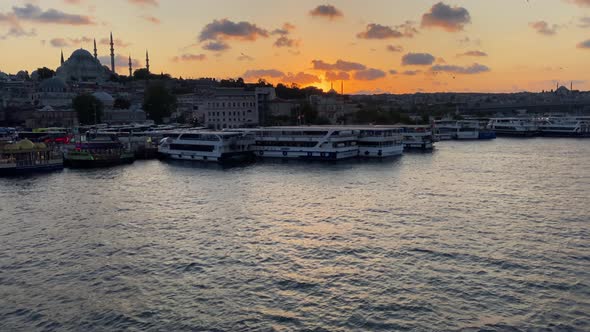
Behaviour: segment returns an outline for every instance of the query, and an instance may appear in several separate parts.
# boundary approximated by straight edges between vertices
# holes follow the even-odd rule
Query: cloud
[[[537,22],[533,22],[529,23],[529,26],[534,29],[537,33],[548,36],[557,34],[556,33],[559,28],[559,26],[555,24],[551,25],[545,21],[535,21]]]
[[[161,22],[162,21],[158,18],[154,16],[146,15],[141,16],[139,17],[146,21],[155,24],[160,24]]]
[[[295,26],[287,22],[283,26],[282,28],[273,30],[270,34],[277,35],[281,36],[272,44],[276,47],[281,47],[294,48],[299,47],[300,41],[288,37],[291,31],[295,29]]]
[[[399,38],[403,37],[403,33],[392,28],[388,26],[384,26],[379,24],[371,23],[366,26],[366,30],[357,34],[357,38],[366,39],[384,39]]]
[[[124,70],[127,74],[129,58],[130,57],[119,54],[115,54],[115,64],[116,70],[120,70],[118,69]],[[106,56],[99,56],[98,58],[100,62],[104,65],[109,67],[110,69],[111,60],[109,55],[104,55]],[[132,59],[132,66],[134,70],[142,67],[143,66],[139,59]]]
[[[288,73],[288,74],[283,77],[282,77],[281,81],[287,83],[295,83],[299,85],[307,85],[315,83],[321,83],[321,79],[317,76],[312,74],[308,74],[303,72],[299,72],[296,74]]]
[[[319,70],[330,71],[335,70],[347,72],[352,71],[361,70],[365,70],[366,66],[362,64],[353,62],[344,61],[339,59],[334,64],[330,64],[325,62],[321,60],[313,60],[312,62],[314,70]]]
[[[54,38],[49,41],[50,46],[61,48],[62,47],[68,47],[77,46],[84,43],[89,43],[93,41],[93,39],[85,36],[78,38]]]
[[[439,64],[445,64],[446,62],[447,61],[443,58],[442,57],[438,57],[436,60],[436,63]]]
[[[582,49],[590,49],[590,39],[589,39],[587,40],[586,40],[577,44],[577,48]]]
[[[403,75],[410,76],[414,76],[422,72],[420,71],[422,70],[407,70],[400,73]]]
[[[153,6],[155,7],[159,6],[159,1],[157,0],[128,0],[129,3],[143,7],[149,6]]]
[[[260,28],[255,24],[243,21],[235,23],[227,19],[223,19],[219,20],[215,20],[204,27],[200,33],[199,37],[199,41],[202,42],[210,40],[215,41],[233,39],[247,41],[254,41],[259,38],[265,38],[269,36],[269,34],[267,30]]]
[[[115,38],[113,41],[115,47],[118,47],[125,48],[131,45],[131,43],[126,43],[120,39]],[[99,40],[99,44],[104,45],[110,45],[110,38],[103,38]]]
[[[371,81],[374,80],[385,77],[386,73],[383,71],[378,69],[370,68],[368,69],[362,70],[355,72],[353,76],[355,80]]]
[[[457,55],[458,57],[467,56],[480,57],[484,57],[488,56],[488,54],[482,51],[476,50],[472,50],[474,51],[468,51]]]
[[[393,69],[391,69],[390,71],[389,69],[389,74],[394,75],[398,74],[398,71]]]
[[[469,11],[462,7],[454,6],[452,7],[441,2],[439,2],[431,7],[430,12],[423,14],[421,24],[422,27],[429,27],[431,28],[438,27],[450,32],[455,32],[462,31],[465,25],[471,23],[471,19]]]
[[[64,0],[65,3],[70,4],[80,4],[81,2],[81,0]]]
[[[347,80],[351,79],[350,78],[350,75],[346,72],[335,72],[329,71],[325,73],[325,79],[328,81]]]
[[[581,7],[590,7],[590,0],[565,0],[570,3],[575,4]]]
[[[403,52],[403,47],[401,46],[391,45],[387,45],[386,50],[392,52]]]
[[[328,5],[320,5],[315,8],[308,13],[313,17],[321,17],[326,18],[330,20],[333,20],[342,17],[343,15],[342,11],[341,11],[332,5],[326,4]]]
[[[479,39],[471,39],[471,38],[467,36],[463,38],[458,40],[459,43],[464,46],[470,45],[479,46],[481,45],[481,40]]]
[[[436,58],[432,55],[427,53],[407,53],[409,54],[405,54],[402,58],[402,65],[406,66],[407,65],[431,65],[434,63],[435,59]]]
[[[590,28],[590,17],[581,17],[580,20],[580,25],[579,23],[578,27],[583,28]]]
[[[364,39],[389,39],[407,37],[413,37],[418,31],[413,27],[413,22],[408,21],[403,24],[395,27],[385,26],[380,24],[372,23],[367,25],[365,31],[361,32],[357,34],[357,38]]]
[[[242,76],[246,79],[256,79],[266,77],[275,78],[284,77],[285,75],[282,71],[274,69],[255,69],[253,70],[247,70]]]
[[[38,6],[30,4],[27,4],[23,7],[18,7],[16,6],[12,7],[13,13],[12,13],[17,19],[40,23],[72,25],[92,25],[96,24],[91,17],[82,15],[70,14],[54,9],[43,10]]]
[[[215,51],[220,52],[225,51],[231,48],[228,44],[222,41],[212,41],[203,45],[203,49],[211,51]]]
[[[453,65],[438,65],[432,66],[430,70],[433,72],[447,72],[455,74],[477,74],[491,71],[490,68],[484,65],[479,64],[475,63],[470,66],[464,67]]]
[[[281,36],[275,41],[273,45],[276,47],[288,47],[290,48],[299,46],[299,41],[294,39],[291,39],[285,36]]]
[[[179,56],[172,57],[172,61],[177,62],[178,62],[203,61],[207,59],[207,58],[205,54],[190,54],[186,53],[188,54],[183,54]]]

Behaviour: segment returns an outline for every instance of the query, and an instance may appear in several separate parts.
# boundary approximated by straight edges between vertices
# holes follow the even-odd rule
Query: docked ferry
[[[124,164],[129,164],[134,162],[135,158],[128,145],[123,144],[116,136],[111,136],[95,133],[88,133],[77,140],[74,138],[64,152],[64,163],[67,167],[76,168],[83,168],[106,167]]]
[[[536,135],[538,132],[538,127],[535,122],[531,119],[523,118],[493,118],[489,120],[487,125],[487,129],[492,130],[499,136],[517,136],[528,137]]]
[[[246,133],[234,132],[202,131],[186,131],[173,134],[168,137],[162,139],[158,147],[158,152],[162,158],[167,159],[187,160],[221,162],[227,162],[248,160],[254,157],[252,149],[254,142],[253,136]]]
[[[539,132],[541,136],[556,137],[590,137],[590,117],[549,117],[541,119],[539,126]]]
[[[434,143],[433,132],[431,127],[427,125],[415,125],[413,126],[407,126],[399,127],[403,129],[402,130],[404,149],[413,149],[430,150],[434,148]]]
[[[458,121],[454,120],[436,120],[434,126],[434,136],[438,141],[457,139],[457,133],[459,128]]]
[[[267,127],[247,129],[232,129],[234,130],[252,133],[255,138],[254,151],[257,156],[265,158],[302,159],[319,160],[339,160],[357,157],[359,153],[359,148],[357,144],[359,130],[354,128],[322,126],[298,126],[294,127]]]
[[[402,130],[401,128],[379,127],[360,127],[359,130],[357,145],[359,150],[359,157],[366,158],[383,158],[402,155],[403,151],[403,141]]]
[[[60,151],[47,146],[43,143],[34,143],[27,139],[16,142],[3,144],[0,147],[0,175],[21,175],[39,172],[44,172],[58,170],[62,169],[64,165],[62,155]]]

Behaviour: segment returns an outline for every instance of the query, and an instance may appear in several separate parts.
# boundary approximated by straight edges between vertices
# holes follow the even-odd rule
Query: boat
[[[552,137],[590,137],[590,117],[549,117],[540,119],[539,132],[541,136]]]
[[[9,175],[21,175],[39,172],[45,172],[59,170],[63,169],[64,163],[62,155],[60,151],[48,146],[43,143],[34,143],[30,140],[24,139],[17,142],[8,143],[0,145],[0,175],[6,176]]]
[[[359,130],[357,145],[359,150],[359,157],[364,158],[383,158],[402,155],[403,151],[403,143],[402,130],[401,128],[379,127],[360,127]]]
[[[447,140],[457,139],[457,133],[459,128],[457,120],[436,120],[434,124],[434,136],[438,141]]]
[[[339,160],[343,159],[354,158],[359,155],[359,148],[357,144],[358,138],[359,130],[354,128],[323,126],[304,126],[282,127],[271,127],[235,129],[229,130],[253,133],[255,140],[253,150],[258,157],[267,158],[297,159],[318,160]]]
[[[480,127],[479,122],[475,121],[466,120],[457,121],[457,125],[456,140],[475,140],[480,138]]]
[[[64,151],[64,163],[67,167],[76,168],[84,168],[105,167],[133,163],[135,159],[134,155],[125,144],[124,144],[115,136],[96,135],[96,133],[88,133],[77,140],[73,139],[70,146]]]
[[[415,125],[413,126],[407,126],[399,127],[403,129],[403,139],[404,149],[411,149],[430,150],[434,148],[434,144],[432,128],[427,125]]]
[[[538,132],[538,127],[536,123],[531,119],[525,118],[493,118],[489,120],[487,125],[487,129],[492,130],[499,136],[515,136],[528,137],[535,136]]]
[[[210,131],[184,131],[162,139],[158,147],[158,153],[164,159],[190,160],[199,161],[219,162],[220,163],[252,160],[254,156],[252,148],[254,143],[254,139],[252,135],[246,133],[234,132]]]

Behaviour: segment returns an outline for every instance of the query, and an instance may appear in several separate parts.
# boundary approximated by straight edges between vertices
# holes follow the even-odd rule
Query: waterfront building
[[[53,127],[72,128],[79,125],[78,121],[77,114],[72,108],[55,108],[51,106],[46,106],[42,108],[35,110],[29,118],[25,122],[26,128],[42,128]]]
[[[254,91],[238,88],[216,88],[213,95],[203,100],[203,108],[198,110],[205,126],[210,128],[219,129],[249,127],[253,127],[259,125],[259,119],[257,103],[257,97]]]
[[[139,123],[144,123],[147,119],[146,113],[141,107],[140,105],[133,105],[128,109],[106,109],[103,111],[102,122],[107,124],[114,125],[120,124]]]

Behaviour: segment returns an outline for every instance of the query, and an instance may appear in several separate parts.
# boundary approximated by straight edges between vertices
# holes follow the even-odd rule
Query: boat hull
[[[27,175],[37,173],[44,173],[58,171],[63,170],[64,166],[62,162],[58,164],[36,165],[32,166],[4,167],[0,168],[0,176],[12,176]]]
[[[291,159],[312,160],[321,160],[330,161],[354,158],[358,156],[358,149],[350,149],[350,150],[326,152],[316,151],[294,150],[260,150],[256,151],[256,156],[260,158]]]
[[[69,168],[97,168],[108,167],[126,164],[131,164],[136,160],[132,157],[121,157],[123,158],[103,159],[99,160],[81,159],[64,159],[64,165]]]
[[[244,162],[251,161],[255,158],[254,153],[250,152],[246,152],[224,153],[219,156],[211,155],[206,155],[191,153],[181,152],[183,153],[165,153],[159,152],[159,159],[165,159],[180,160],[202,162],[232,163],[237,162]]]

